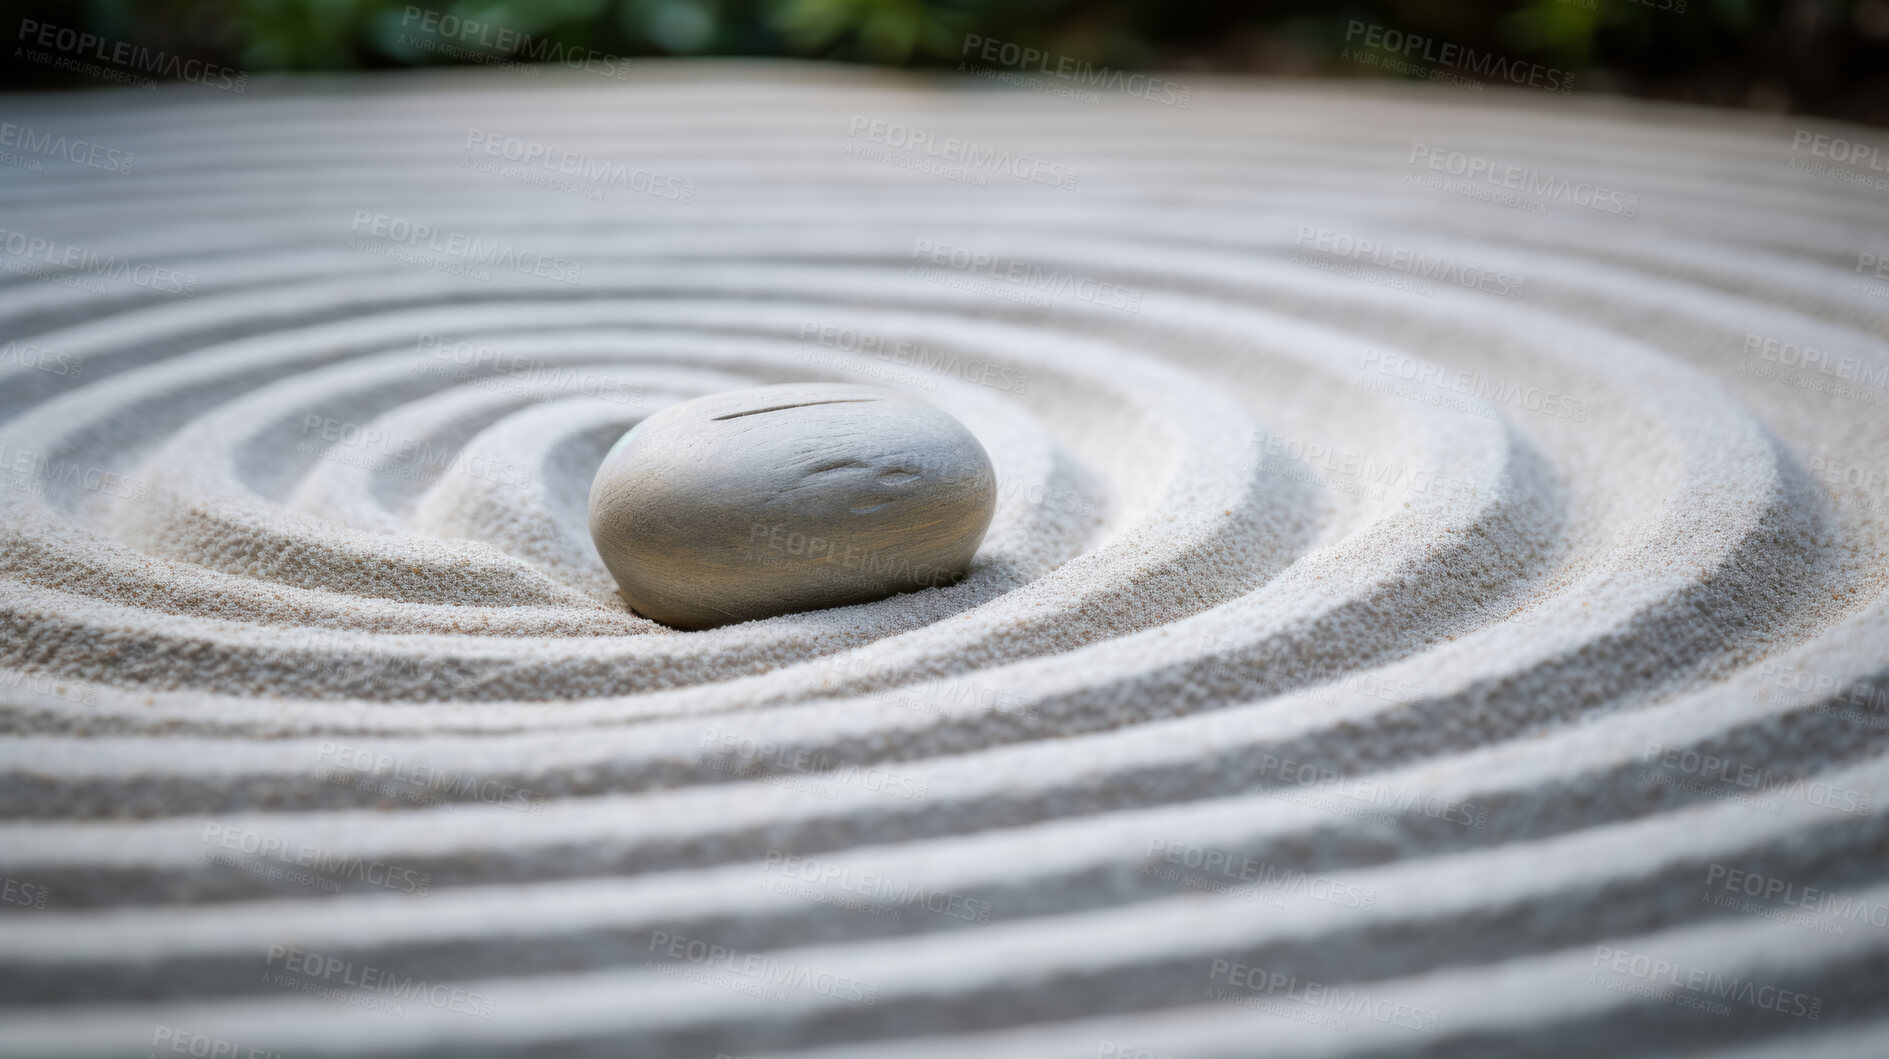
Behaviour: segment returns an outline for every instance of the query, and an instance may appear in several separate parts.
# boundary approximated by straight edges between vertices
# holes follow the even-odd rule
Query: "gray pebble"
[[[592,538],[627,602],[639,613],[676,628],[699,629],[797,611],[854,604],[955,581],[967,567],[993,518],[996,492],[993,464],[974,436],[953,417],[924,404],[870,387],[823,383],[768,386],[709,395],[666,408],[644,420],[615,443],[596,474],[588,500]]]

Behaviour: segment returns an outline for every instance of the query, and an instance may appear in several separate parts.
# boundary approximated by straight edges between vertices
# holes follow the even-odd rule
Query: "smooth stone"
[[[700,629],[799,611],[861,603],[956,581],[966,569],[993,518],[996,494],[994,469],[984,448],[960,422],[935,408],[876,388],[840,384],[782,384],[714,394],[667,407],[641,422],[613,445],[594,478],[589,497],[589,523],[594,542],[629,605],[645,616],[677,628]]]

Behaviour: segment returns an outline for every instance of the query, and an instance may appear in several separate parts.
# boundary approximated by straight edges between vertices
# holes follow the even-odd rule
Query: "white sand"
[[[1889,907],[1880,851],[1888,835],[1889,283],[1859,269],[1859,254],[1887,255],[1884,190],[1825,175],[1785,121],[1500,92],[1313,90],[1196,80],[1188,109],[1109,95],[1100,104],[847,72],[646,65],[627,81],[491,72],[268,87],[236,100],[202,89],[10,101],[9,119],[136,152],[132,174],[101,173],[57,158],[0,173],[6,229],[171,272],[31,278],[47,257],[5,256],[0,369],[0,615],[0,806],[0,995],[22,1054],[141,1054],[167,1031],[299,1055],[485,1054],[1212,1055],[1328,1055],[1484,1045],[1495,1053],[1669,1053],[1813,1031],[1831,1054],[1880,1054]],[[583,498],[603,449],[641,415],[698,393],[807,378],[901,387],[962,419],[997,462],[1001,500],[972,577],[950,590],[682,635],[627,612],[588,541]],[[1597,945],[1772,988],[1717,1015],[1639,996],[1649,984],[1597,960]],[[874,141],[860,117],[1057,165],[1070,189]],[[1536,191],[1423,184],[1418,146],[1513,166]],[[482,135],[574,152],[573,173],[522,167],[465,147]],[[384,1009],[357,969],[478,997]],[[667,975],[645,966],[694,941],[732,954]],[[294,946],[353,962],[331,978],[284,966]],[[1791,886],[1747,907],[1732,870]],[[1276,970],[1299,984],[1255,991],[1231,967]],[[1776,1001],[1779,989],[1818,999],[1815,1022]]]

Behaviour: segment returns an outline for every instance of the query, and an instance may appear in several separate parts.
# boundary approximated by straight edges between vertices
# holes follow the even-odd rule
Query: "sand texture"
[[[0,877],[0,1052],[38,1056],[145,1056],[181,1040],[304,1056],[1483,1056],[1878,1056],[1889,1052],[1889,284],[1864,263],[1889,254],[1889,190],[1795,142],[1799,121],[1462,87],[1325,88],[1193,78],[1190,105],[779,65],[636,66],[626,78],[507,70],[8,98],[6,120],[136,155],[123,172],[23,149],[0,172]],[[968,577],[945,589],[687,634],[630,613],[588,539],[585,496],[608,445],[656,409],[718,390],[811,380],[908,392],[964,422],[996,465],[997,511]],[[1437,155],[1479,159],[1511,185],[1427,167]]]

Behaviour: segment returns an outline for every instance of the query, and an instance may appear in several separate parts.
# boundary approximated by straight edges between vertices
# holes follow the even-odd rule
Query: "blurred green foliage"
[[[487,41],[442,50],[440,34],[421,30],[427,14],[530,34],[529,40],[619,56],[790,56],[898,66],[950,68],[965,60],[967,33],[1101,66],[1308,76],[1399,77],[1346,58],[1347,38],[1361,22],[1574,72],[1580,90],[1614,91],[1726,105],[1814,111],[1879,123],[1889,122],[1889,0],[1367,0],[1233,4],[1185,0],[736,0],[188,0],[1,0],[15,23],[31,18],[220,62],[252,71],[374,69],[500,59],[506,50]],[[6,69],[10,85],[67,84],[44,66],[16,63]]]

